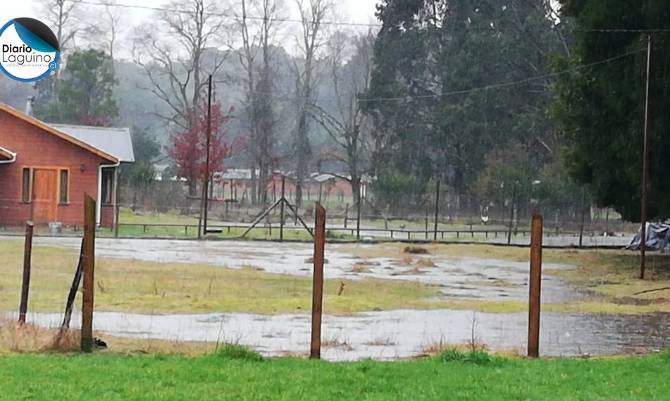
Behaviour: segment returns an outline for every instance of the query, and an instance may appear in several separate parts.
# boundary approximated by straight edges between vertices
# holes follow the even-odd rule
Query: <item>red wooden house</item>
[[[102,226],[111,227],[114,223],[114,208],[117,198],[118,169],[121,163],[134,161],[131,138],[128,129],[59,125],[45,123],[0,103],[0,226],[20,226],[30,219],[36,224],[59,222],[67,226],[83,226],[83,199],[85,193],[98,200],[96,213],[97,223]]]

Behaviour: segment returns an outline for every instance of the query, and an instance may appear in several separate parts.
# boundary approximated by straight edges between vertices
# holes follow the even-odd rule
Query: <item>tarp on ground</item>
[[[670,251],[670,224],[666,223],[647,223],[645,237],[646,249],[655,250]],[[626,249],[638,250],[640,247],[640,232],[638,231]]]

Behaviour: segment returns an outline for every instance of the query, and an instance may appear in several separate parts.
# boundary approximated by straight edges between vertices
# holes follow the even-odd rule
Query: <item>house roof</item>
[[[113,156],[121,162],[135,162],[134,154],[130,130],[127,128],[116,128],[57,124],[49,124],[49,126],[67,134],[104,152]]]
[[[16,156],[16,153],[8,149],[1,146],[0,147],[0,161],[7,162],[13,162]]]
[[[61,131],[37,119],[19,111],[5,104],[0,103],[0,111],[3,111],[29,124],[41,129],[47,133],[55,136],[61,139],[71,143],[100,157],[111,162],[116,163],[120,161],[119,159],[112,155],[82,140]]]

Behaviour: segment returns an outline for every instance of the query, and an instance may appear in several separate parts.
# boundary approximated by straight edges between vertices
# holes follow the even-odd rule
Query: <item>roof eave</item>
[[[50,126],[39,120],[20,112],[5,104],[0,103],[0,110],[4,111],[13,116],[23,121],[75,145],[94,154],[99,157],[116,164],[120,162],[117,158],[85,143],[69,135]]]

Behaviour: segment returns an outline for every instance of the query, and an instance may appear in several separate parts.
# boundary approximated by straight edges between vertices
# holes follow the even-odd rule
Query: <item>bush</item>
[[[258,353],[245,346],[229,344],[226,344],[215,352],[216,356],[223,359],[234,360],[260,361],[264,360],[262,356]]]

